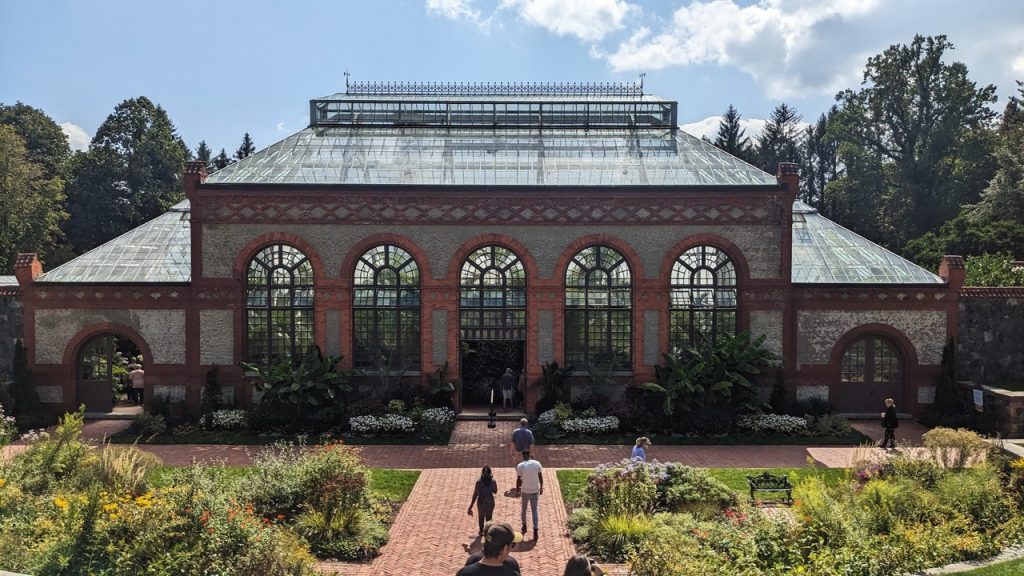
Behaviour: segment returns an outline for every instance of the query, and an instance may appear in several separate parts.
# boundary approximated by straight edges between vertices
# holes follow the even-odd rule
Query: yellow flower
[[[117,510],[119,506],[115,503],[108,503],[110,504],[105,504],[103,507],[104,511],[108,512],[112,512]]]
[[[1018,458],[1011,462],[1010,467],[1014,469],[1020,470],[1024,470],[1024,458]]]
[[[53,502],[56,507],[63,511],[67,511],[69,504],[67,500],[59,496],[54,498]]]
[[[2,478],[0,478],[0,488],[1,490],[6,483],[6,480]]]

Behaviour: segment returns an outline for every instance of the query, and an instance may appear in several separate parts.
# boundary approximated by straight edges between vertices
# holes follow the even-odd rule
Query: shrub
[[[794,488],[794,511],[799,521],[797,538],[808,553],[812,547],[841,547],[851,540],[855,540],[857,536],[854,526],[854,519],[848,512],[849,506],[840,490],[832,490],[818,477],[809,477]]]
[[[162,463],[157,456],[140,450],[136,446],[124,447],[111,446],[108,442],[102,449],[98,462],[99,479],[111,492],[133,496],[139,496],[148,490],[147,478],[151,471]]]
[[[583,492],[582,501],[584,506],[592,507],[599,518],[615,515],[652,514],[658,507],[658,492],[657,485],[664,471],[642,461],[625,459],[618,462],[600,465],[587,477],[587,484]]]
[[[447,408],[430,408],[422,411],[419,418],[418,426],[420,435],[425,438],[432,439],[445,439],[449,437],[454,427],[455,419],[455,412]]]
[[[627,514],[613,514],[599,518],[591,529],[589,542],[597,553],[605,559],[620,563],[646,539],[654,527],[654,523],[651,517],[643,514]]]
[[[203,417],[204,421],[208,427],[213,429],[228,430],[240,430],[247,427],[247,412],[244,410],[216,410]]]
[[[796,435],[808,433],[807,421],[803,418],[777,414],[755,414],[739,416],[736,421],[736,428],[758,434],[785,434]]]
[[[254,404],[249,410],[246,418],[249,424],[250,430],[257,433],[262,433],[283,432],[287,430],[290,424],[294,424],[294,421],[290,419],[287,412],[283,410],[279,403],[268,400],[263,400]]]
[[[989,466],[949,474],[938,481],[935,488],[936,494],[946,505],[969,518],[980,529],[989,530],[1008,520],[1013,511],[1012,505],[1003,490],[998,473]]]
[[[712,476],[707,469],[691,467],[676,463],[670,463],[663,466],[659,472],[658,485],[658,510],[678,512],[685,511],[697,514],[709,512],[718,512],[737,503],[737,494],[723,483]]]
[[[390,434],[407,434],[415,431],[415,425],[411,418],[392,414],[387,414],[380,417],[371,415],[361,416],[356,416],[349,418],[349,426],[352,433],[359,435]]]
[[[809,431],[813,434],[819,436],[827,436],[842,437],[849,436],[852,432],[852,428],[848,420],[844,417],[840,415],[828,414],[823,414],[819,416],[808,415],[805,417]]]
[[[926,488],[932,488],[945,473],[944,469],[939,466],[934,460],[916,457],[912,454],[897,453],[887,458],[879,464],[878,475],[882,478],[902,478],[914,480]]]
[[[399,399],[394,399],[389,401],[387,409],[388,413],[393,414],[400,415],[405,413],[406,407],[405,402]]]
[[[213,366],[206,372],[205,382],[202,396],[201,409],[202,414],[205,415],[212,413],[221,409],[222,403],[222,389],[219,379],[219,367]]]
[[[565,432],[571,434],[576,434],[584,436],[604,434],[618,431],[619,427],[619,419],[614,416],[598,417],[572,418],[567,419],[562,422],[562,427]]]
[[[709,574],[720,574],[727,569],[729,574],[752,576],[763,574],[758,565],[758,551],[755,534],[746,527],[728,523],[700,521],[686,514],[656,515],[654,526],[643,541],[633,548],[629,553],[630,574],[637,576],[703,576]]]
[[[63,415],[52,437],[44,437],[30,444],[27,450],[15,457],[12,463],[8,477],[16,480],[22,490],[32,494],[41,494],[50,492],[58,485],[78,472],[82,460],[88,451],[88,446],[81,442],[80,436],[84,420],[84,405],[78,411]]]
[[[915,481],[908,479],[900,479],[891,481],[881,480],[868,481],[856,495],[857,503],[861,512],[865,527],[869,532],[877,534],[888,534],[903,523],[926,522],[939,519],[937,499],[931,494],[921,489]]]
[[[936,462],[949,469],[962,469],[969,464],[984,461],[989,446],[977,433],[963,428],[955,429],[939,427],[926,432],[922,437],[922,443]]]
[[[7,416],[2,405],[0,405],[0,448],[1,448],[7,445],[13,440],[17,433],[17,428],[16,419],[12,416]]]
[[[129,429],[130,432],[146,436],[155,436],[164,433],[167,427],[164,416],[144,412],[135,417],[132,424]]]

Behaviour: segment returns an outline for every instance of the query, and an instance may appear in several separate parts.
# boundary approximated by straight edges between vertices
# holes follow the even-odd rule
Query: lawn
[[[828,483],[840,482],[848,472],[844,469],[830,468],[806,468],[709,468],[711,474],[742,496],[747,494],[749,489],[746,476],[759,474],[765,471],[778,475],[785,474],[790,476],[791,482],[795,485],[807,477],[814,476],[824,479]],[[563,469],[556,472],[563,498],[567,505],[574,501],[579,493],[585,486],[591,469]],[[769,494],[763,496],[759,495],[760,499],[767,500],[780,496]]]
[[[420,474],[419,470],[375,469],[369,469],[369,484],[370,492],[377,497],[397,503],[404,502],[409,496]],[[218,481],[229,482],[236,482],[256,469],[252,467],[234,467],[225,466],[208,468],[218,476]],[[149,480],[156,486],[165,486],[170,484],[174,471],[183,467],[159,466],[153,472]]]
[[[962,576],[1018,576],[1024,573],[1024,559],[1018,559],[1000,563],[966,572],[958,573]]]

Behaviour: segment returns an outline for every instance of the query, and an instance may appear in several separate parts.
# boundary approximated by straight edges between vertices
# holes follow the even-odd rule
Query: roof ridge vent
[[[643,82],[507,82],[494,83],[484,82],[391,82],[373,81],[351,82],[346,81],[346,95],[404,96],[413,95],[438,96],[507,96],[511,95],[534,96],[594,96],[617,97],[643,97]]]

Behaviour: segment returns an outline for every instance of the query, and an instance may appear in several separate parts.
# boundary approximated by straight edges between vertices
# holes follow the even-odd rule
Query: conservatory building
[[[748,330],[781,358],[783,379],[792,399],[822,398],[846,413],[878,413],[884,397],[894,397],[902,412],[917,413],[933,399],[943,345],[956,332],[962,261],[947,257],[938,277],[830,221],[797,199],[798,167],[783,163],[776,174],[766,173],[677,128],[678,104],[631,85],[389,85],[350,84],[345,92],[309,101],[309,127],[208,176],[204,164],[190,163],[184,171],[186,199],[151,221],[61,266],[44,271],[34,255],[20,255],[16,272],[30,366],[43,401],[63,411],[85,402],[89,411],[108,411],[116,356],[143,356],[147,399],[165,395],[198,410],[206,372],[215,365],[232,401],[240,407],[257,400],[239,365],[296,356],[313,344],[360,372],[361,386],[423,386],[440,370],[458,386],[457,405],[484,403],[491,384],[507,367],[522,375],[528,412],[536,403],[543,365],[553,361],[580,371],[568,394],[594,391],[583,369],[610,374],[605,395],[651,380],[663,354]]]

